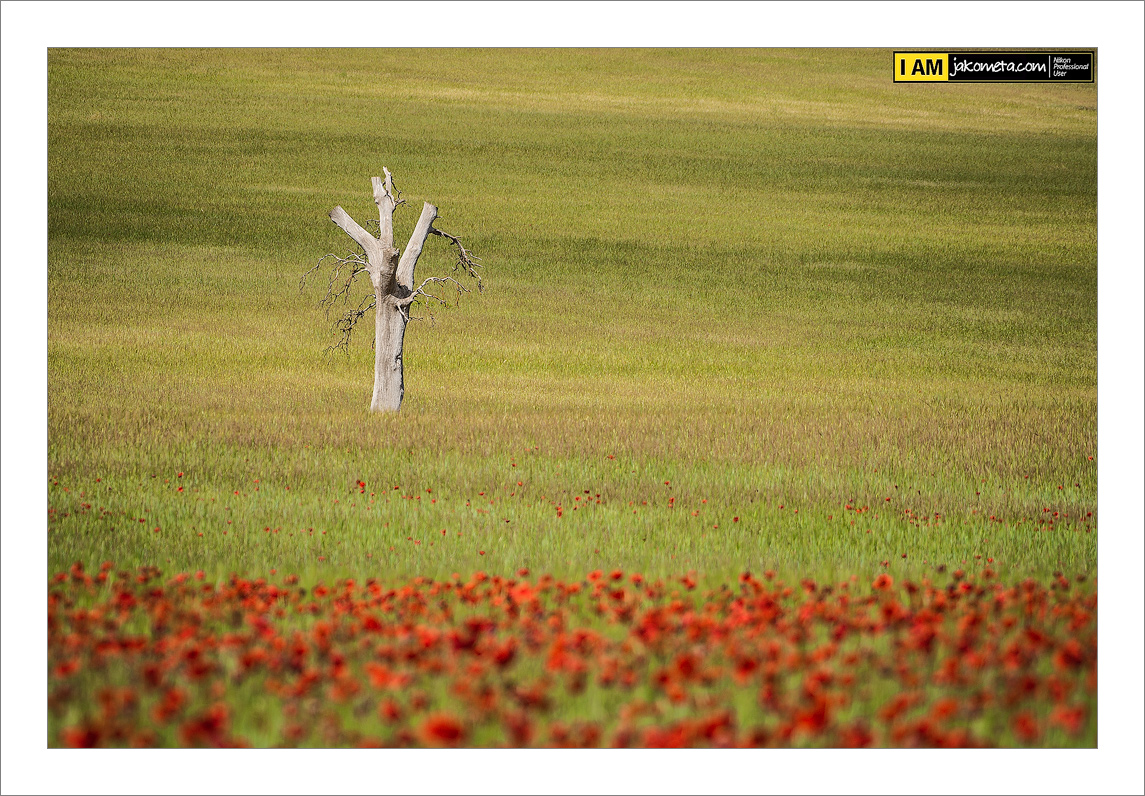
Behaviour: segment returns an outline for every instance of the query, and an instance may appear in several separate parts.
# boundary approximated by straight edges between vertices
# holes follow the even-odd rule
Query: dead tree
[[[375,319],[375,368],[371,411],[398,411],[404,394],[402,350],[406,325],[412,320],[434,320],[429,307],[449,304],[444,297],[426,289],[436,285],[436,291],[453,290],[457,297],[470,291],[462,282],[451,276],[427,278],[414,288],[415,267],[429,234],[445,238],[456,248],[457,262],[453,267],[475,280],[479,293],[483,286],[476,269],[481,265],[456,237],[435,228],[438,209],[427,202],[403,253],[394,245],[393,216],[396,207],[405,203],[396,190],[389,169],[383,168],[384,178],[372,177],[374,200],[379,212],[377,237],[355,222],[341,206],[336,206],[329,214],[330,219],[356,242],[357,250],[346,255],[326,254],[301,278],[300,289],[304,286],[308,276],[321,268],[324,261],[333,260],[326,294],[320,302],[328,314],[341,301],[345,311],[334,323],[340,339],[330,349],[348,348],[351,335],[359,321],[373,308]],[[373,288],[353,309],[349,309],[355,279],[367,273]],[[419,306],[425,309],[426,316],[412,315],[412,309]]]

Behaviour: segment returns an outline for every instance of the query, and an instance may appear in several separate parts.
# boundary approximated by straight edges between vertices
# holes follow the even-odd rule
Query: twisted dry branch
[[[430,301],[441,306],[449,306],[448,301],[444,298],[428,292],[426,286],[432,284],[452,284],[459,299],[462,294],[470,292],[468,288],[460,282],[452,277],[429,277],[423,281],[421,285],[405,298],[398,301],[397,306],[404,316],[407,322],[413,320],[424,320],[424,317],[411,315],[411,305],[418,304],[425,308],[431,326],[434,325],[434,315],[429,309]]]
[[[339,335],[338,342],[326,348],[326,354],[341,349],[348,354],[350,340],[359,320],[368,312],[376,306],[376,296],[371,293],[363,297],[357,308],[348,311],[334,322],[334,327]]]
[[[305,273],[300,280],[299,289],[303,291],[308,276],[319,270],[323,262],[329,259],[333,261],[326,293],[319,302],[319,306],[324,307],[328,319],[332,307],[340,300],[347,304],[352,285],[358,276],[369,273],[369,264],[365,252],[358,247],[360,251],[343,256],[328,253],[319,259],[315,266]],[[348,267],[350,270],[348,275],[343,274]]]
[[[395,209],[400,206],[406,204],[406,200],[402,198],[402,192],[397,186],[388,169],[383,168],[385,179],[382,184],[384,193],[391,199],[394,205]],[[378,221],[367,221],[367,226],[379,227]]]
[[[459,238],[436,228],[432,227],[428,230],[432,234],[446,238],[457,247],[458,264],[453,267],[455,271],[460,268],[477,281],[478,293],[483,292],[483,286],[480,276],[475,269],[482,267],[480,260],[472,255],[462,244]]]

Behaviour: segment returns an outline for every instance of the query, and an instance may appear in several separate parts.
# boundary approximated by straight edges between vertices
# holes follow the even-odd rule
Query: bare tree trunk
[[[379,211],[379,235],[375,237],[358,224],[338,205],[329,213],[331,220],[359,244],[365,256],[334,257],[336,265],[324,303],[329,307],[340,298],[344,300],[355,277],[368,272],[374,291],[372,305],[362,304],[359,309],[348,312],[338,323],[345,344],[358,319],[372,307],[375,311],[375,369],[371,411],[398,411],[404,395],[403,360],[404,335],[412,302],[421,299],[446,304],[443,299],[426,291],[426,285],[449,283],[460,293],[469,291],[453,277],[430,277],[415,289],[414,278],[416,265],[428,236],[434,234],[446,238],[457,247],[458,265],[482,287],[475,269],[480,265],[454,236],[433,228],[438,208],[426,202],[403,253],[399,253],[393,241],[393,214],[396,207],[404,202],[396,197],[391,174],[384,168],[384,178],[372,177],[374,199]],[[342,267],[352,267],[349,277],[342,279]]]
[[[382,293],[377,293],[380,298],[375,309],[375,369],[373,393],[371,401],[371,411],[398,411],[404,395],[404,384],[402,354],[407,317],[395,299]]]
[[[400,259],[393,240],[393,213],[398,203],[394,195],[392,177],[388,169],[383,169],[386,178],[372,177],[374,199],[379,211],[379,236],[375,238],[358,224],[338,205],[330,214],[330,219],[361,245],[367,256],[367,269],[374,287],[375,303],[375,377],[370,411],[398,411],[404,394],[402,355],[405,327],[409,320],[407,299],[414,293],[413,282],[415,266],[437,213],[437,208],[428,203],[424,204],[421,216]]]

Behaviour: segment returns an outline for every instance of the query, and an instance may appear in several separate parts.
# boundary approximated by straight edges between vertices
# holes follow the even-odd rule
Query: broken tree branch
[[[352,219],[346,211],[340,206],[336,206],[329,214],[330,219],[362,247],[367,256],[371,256],[378,248],[379,241]]]
[[[369,273],[368,262],[363,253],[353,253],[345,256],[340,256],[333,254],[328,254],[319,259],[315,266],[305,273],[300,280],[300,291],[304,289],[306,280],[311,274],[318,270],[326,260],[331,259],[335,262],[329,276],[326,294],[319,302],[319,306],[324,307],[328,318],[331,307],[336,305],[339,299],[347,301],[353,284],[356,278],[365,273]],[[347,267],[351,268],[349,275],[343,278],[343,272]]]
[[[384,249],[394,249],[393,230],[393,214],[396,207],[401,203],[396,196],[391,174],[388,169],[383,167],[384,179],[377,177],[372,177],[372,182],[374,199],[379,211],[379,233],[378,240]]]
[[[368,294],[362,300],[356,309],[350,310],[334,322],[334,327],[339,333],[339,341],[326,349],[327,353],[343,349],[348,355],[350,340],[359,320],[368,312],[376,306],[376,297],[372,294]]]
[[[429,277],[422,282],[422,284],[407,297],[398,301],[398,305],[402,307],[406,307],[423,297],[434,301],[441,305],[448,306],[448,302],[438,296],[428,293],[424,288],[430,284],[438,284],[453,283],[459,296],[470,291],[461,283],[452,277]]]
[[[438,305],[448,307],[449,303],[446,299],[425,290],[426,286],[430,284],[443,284],[451,283],[456,291],[459,298],[463,294],[471,291],[460,282],[452,277],[429,277],[422,282],[420,286],[408,296],[398,301],[397,306],[402,312],[407,321],[412,320],[422,320],[422,318],[411,314],[411,306],[416,303],[423,305],[426,310],[431,326],[435,324],[433,313],[429,309],[429,302],[434,302]]]
[[[422,251],[426,238],[433,230],[432,225],[437,216],[437,208],[426,201],[423,206],[421,215],[405,249],[398,263],[395,276],[397,283],[408,290],[412,290],[416,263]]]
[[[462,244],[459,238],[436,228],[431,228],[431,233],[448,239],[452,244],[457,246],[458,265],[455,266],[454,271],[459,267],[477,281],[478,293],[483,292],[483,285],[480,276],[475,269],[481,267],[480,260],[472,255]]]

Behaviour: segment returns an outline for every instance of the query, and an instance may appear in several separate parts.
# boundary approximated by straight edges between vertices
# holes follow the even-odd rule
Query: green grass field
[[[692,569],[718,581],[750,568],[821,577],[882,571],[910,574],[987,555],[1015,573],[1093,572],[1096,565],[1096,93],[1093,85],[892,85],[887,51],[670,50],[310,51],[52,50],[49,55],[48,428],[49,571],[81,561],[259,575],[274,567],[309,579],[531,569],[567,576],[610,566],[660,575]],[[483,259],[486,290],[406,331],[406,398],[400,416],[371,416],[372,330],[363,327],[348,355],[323,353],[336,338],[318,305],[323,283],[299,292],[298,278],[322,255],[350,244],[325,215],[337,203],[363,223],[374,211],[368,179],[386,165],[409,202],[394,221],[403,242],[423,200]],[[418,278],[449,271],[450,253],[434,238],[418,265]]]

